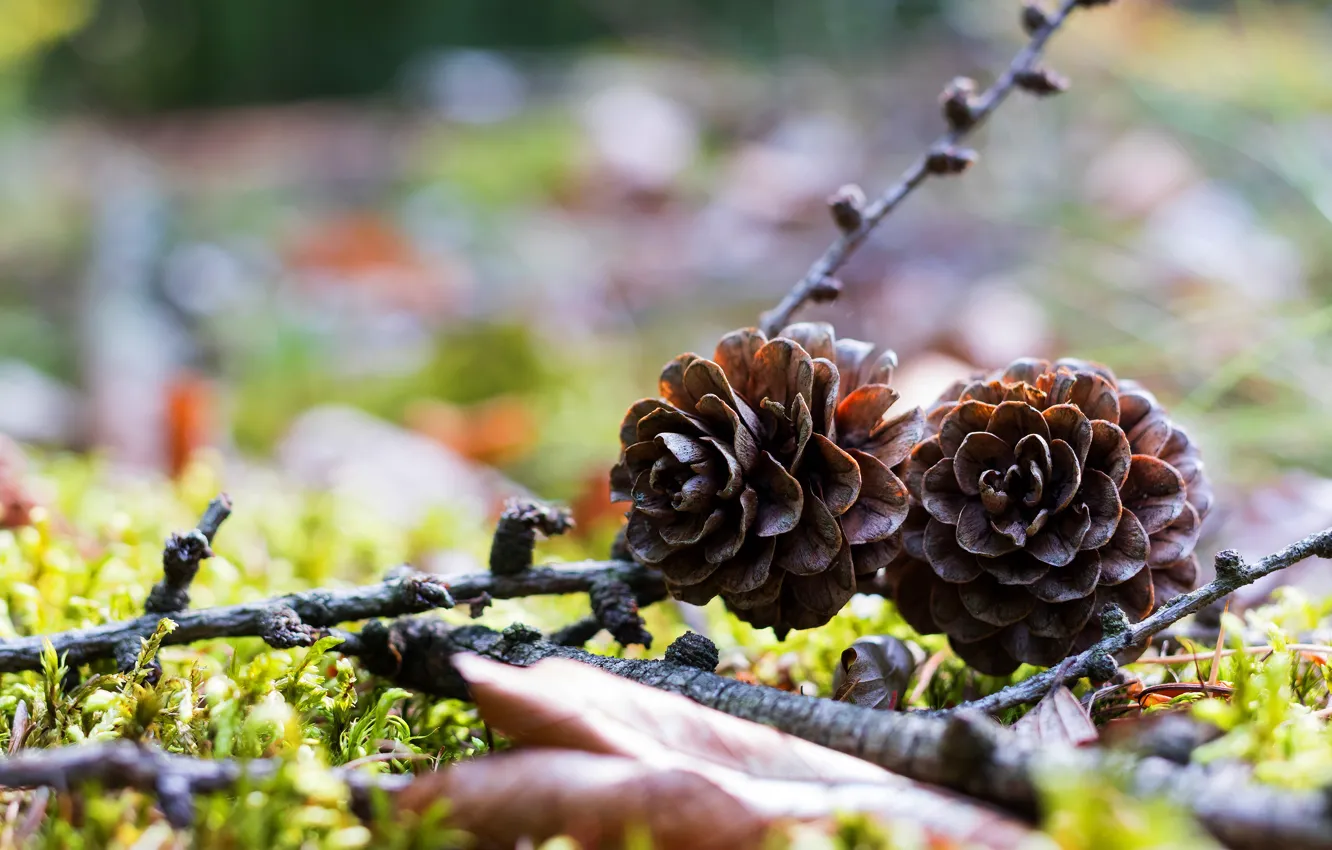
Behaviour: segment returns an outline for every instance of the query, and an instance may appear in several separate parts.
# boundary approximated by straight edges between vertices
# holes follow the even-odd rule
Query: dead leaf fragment
[[[879,710],[895,710],[902,702],[902,698],[915,667],[915,659],[907,647],[900,640],[888,635],[861,637],[843,652],[835,674],[833,699]]]
[[[1012,728],[1019,737],[1031,742],[1046,745],[1078,746],[1096,741],[1099,736],[1098,730],[1086,709],[1068,687],[1060,686],[1050,692],[1030,711],[1015,723]]]
[[[856,781],[879,782],[899,778],[870,763],[697,704],[684,697],[641,685],[574,661],[552,658],[522,669],[471,655],[458,655],[451,662],[466,680],[484,719],[518,745],[563,748],[630,757],[662,767],[696,769],[704,763],[739,771],[754,777],[827,781]]]
[[[573,834],[587,847],[621,846],[627,828],[648,829],[656,847],[759,848],[772,827],[788,822],[826,822],[837,812],[866,812],[893,822],[911,823],[942,845],[1008,848],[1041,846],[1028,826],[1000,812],[945,791],[908,780],[869,763],[572,661],[550,659],[528,668],[512,667],[472,656],[456,656],[452,662],[467,681],[484,719],[511,738],[521,752],[482,758],[418,780],[400,798],[400,805],[418,812],[440,797],[450,797],[457,825],[482,838],[485,846],[508,846],[525,836],[537,841],[556,834]]]
[[[761,846],[771,821],[757,815],[702,776],[685,770],[663,770],[628,758],[565,750],[533,749],[478,758],[417,780],[399,797],[398,804],[407,810],[423,811],[440,798],[449,800],[450,825],[474,835],[483,847],[513,848],[525,837],[539,842],[549,836],[568,835],[585,848],[618,846],[631,829],[647,829],[654,838],[654,846],[724,850]]]

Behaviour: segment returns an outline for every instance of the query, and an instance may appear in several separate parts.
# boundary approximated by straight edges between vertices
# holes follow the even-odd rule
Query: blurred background
[[[273,478],[343,494],[405,527],[439,514],[479,527],[507,494],[524,491],[574,503],[586,540],[605,541],[620,519],[608,504],[606,478],[624,408],[655,390],[659,366],[681,350],[710,352],[718,337],[774,303],[834,235],[824,198],[847,181],[876,193],[941,130],[936,95],[958,73],[988,82],[1022,43],[1015,3],[992,0],[674,0],[668,2],[433,0],[0,0],[0,431],[44,452],[94,452],[115,474],[177,476],[206,456],[232,488]],[[804,313],[899,351],[903,394],[924,403],[955,377],[1023,355],[1089,356],[1149,385],[1193,432],[1223,490],[1210,539],[1257,555],[1332,520],[1332,189],[1332,13],[1324,2],[1127,0],[1077,17],[1055,40],[1048,64],[1074,79],[1070,94],[1043,102],[1016,95],[975,139],[983,159],[963,180],[934,181],[895,214],[845,270],[843,299]]]

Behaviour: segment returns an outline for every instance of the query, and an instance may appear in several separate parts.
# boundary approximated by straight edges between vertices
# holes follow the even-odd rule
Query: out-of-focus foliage
[[[75,31],[86,23],[95,8],[95,0],[4,0],[0,5],[0,19],[5,23],[0,28],[0,70],[28,56]]]
[[[222,4],[193,0],[85,0],[97,12],[84,33],[47,60],[42,87],[48,99],[74,98],[105,107],[134,110],[374,94],[392,83],[412,56],[440,46],[497,47],[528,50],[576,47],[635,36],[707,45],[713,49],[765,56],[781,48],[865,53],[879,49],[903,27],[936,17],[939,5],[931,0],[892,0],[869,7],[844,0],[814,7],[766,0],[680,0],[666,4],[642,4],[631,11],[613,4],[532,4],[526,0],[458,0],[442,5],[424,0],[399,0],[390,13],[371,11],[353,0],[290,0],[276,16],[265,0],[231,0]]]

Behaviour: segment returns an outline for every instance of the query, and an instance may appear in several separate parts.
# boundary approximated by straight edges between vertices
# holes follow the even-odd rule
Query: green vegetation
[[[325,768],[351,764],[364,771],[412,772],[487,752],[487,734],[470,705],[423,697],[376,681],[336,652],[336,637],[306,649],[272,650],[256,638],[161,648],[174,623],[164,619],[128,673],[105,663],[93,665],[90,678],[67,690],[65,663],[52,651],[44,657],[42,671],[0,677],[0,746],[8,746],[20,704],[30,719],[24,746],[46,747],[117,738],[154,741],[170,752],[209,758],[280,757],[288,764],[271,779],[201,800],[194,840],[199,847],[415,847],[429,835],[433,845],[462,840],[431,817],[428,830],[385,809],[366,822],[351,811],[347,788]],[[189,526],[219,482],[206,464],[196,464],[178,484],[145,485],[116,482],[95,462],[62,457],[39,462],[36,482],[53,497],[32,527],[0,533],[0,634],[35,634],[137,615],[160,570],[161,540],[169,530]],[[1291,647],[1328,625],[1332,605],[1289,590],[1243,620],[1227,614],[1227,634],[1264,635],[1271,652],[1233,654],[1221,659],[1218,680],[1235,688],[1231,700],[1180,697],[1147,712],[1185,711],[1225,732],[1195,752],[1197,761],[1249,763],[1257,779],[1285,787],[1324,787],[1332,782],[1332,730],[1320,713],[1329,702],[1325,654]],[[485,541],[452,537],[436,528],[404,532],[350,511],[335,499],[287,492],[239,504],[194,586],[197,605],[228,603],[321,584],[369,581],[379,569],[409,554],[424,535],[442,543],[477,550]],[[889,634],[917,643],[924,657],[943,649],[941,637],[916,637],[887,602],[862,597],[822,629],[795,633],[783,644],[736,621],[715,604],[705,611],[726,665],[769,683],[829,696],[834,668],[842,649],[862,635]],[[1066,848],[1211,847],[1189,819],[1159,800],[1138,801],[1121,792],[1114,776],[1059,776],[1047,781],[1046,829]],[[79,797],[78,811],[44,819],[35,839],[43,847],[153,847],[171,831],[143,793],[129,791]],[[954,658],[945,658],[912,707],[937,707],[989,692],[1008,682],[971,674]],[[483,619],[494,626],[518,619],[549,629],[585,613],[585,599],[501,601]],[[1134,667],[1146,682],[1206,680],[1212,674],[1210,660]],[[905,847],[873,824],[848,820],[837,847]],[[657,653],[686,628],[667,605],[647,611]],[[569,557],[586,556],[575,541],[563,540],[547,548]],[[153,683],[152,661],[161,662],[163,674]]]

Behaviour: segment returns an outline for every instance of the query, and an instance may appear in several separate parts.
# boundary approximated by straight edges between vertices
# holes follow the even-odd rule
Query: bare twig
[[[188,589],[198,572],[200,561],[213,555],[210,546],[221,524],[231,514],[232,506],[229,498],[224,492],[211,501],[195,529],[188,532],[171,534],[165,544],[163,556],[164,579],[153,587],[145,603],[145,611],[150,614],[166,614],[187,609],[189,605]]]
[[[29,750],[0,762],[0,788],[45,787],[65,791],[91,783],[103,788],[131,788],[154,793],[165,816],[172,825],[182,829],[194,821],[194,795],[230,789],[243,780],[259,781],[273,776],[285,763],[279,759],[258,759],[246,761],[197,758],[166,753],[158,749],[122,740],[51,749]],[[351,787],[353,806],[361,810],[373,790],[398,791],[413,778],[401,775],[375,774],[342,768],[333,771]]]
[[[661,599],[665,593],[660,575],[649,568],[622,561],[588,561],[557,567],[537,567],[509,577],[480,573],[445,580],[432,574],[406,573],[373,585],[344,589],[317,589],[250,603],[178,612],[172,616],[178,627],[163,640],[166,645],[181,645],[209,639],[259,636],[283,646],[309,645],[324,630],[337,624],[379,617],[393,617],[453,606],[455,597],[465,599],[487,595],[499,599],[589,592],[597,582],[623,582],[641,599]],[[152,635],[162,617],[151,614],[132,619],[58,633],[0,640],[0,673],[40,669],[42,647],[47,640],[74,666],[105,658],[117,658],[126,646],[137,648],[139,639]]]
[[[1332,557],[1332,529],[1326,529],[1303,539],[1251,565],[1246,565],[1236,550],[1224,550],[1215,556],[1216,579],[1204,586],[1171,600],[1150,616],[1137,623],[1129,623],[1122,611],[1110,604],[1102,613],[1103,639],[1074,658],[1073,664],[1061,673],[1049,670],[983,698],[959,706],[957,710],[971,710],[991,714],[1035,701],[1053,687],[1115,669],[1113,655],[1129,647],[1142,645],[1149,639],[1189,614],[1195,613],[1239,588],[1310,557]]]
[[[854,194],[845,188],[829,199],[835,219],[842,232],[777,306],[760,317],[763,330],[770,336],[775,335],[807,301],[834,298],[839,288],[832,277],[882,220],[931,175],[956,174],[966,169],[976,158],[975,153],[957,146],[971,131],[989,117],[1016,87],[1039,94],[1052,94],[1066,86],[1066,80],[1036,65],[1046,42],[1079,6],[1102,5],[1084,0],[1061,0],[1057,9],[1047,14],[1034,8],[1023,16],[1031,39],[987,90],[977,95],[972,94],[975,84],[968,80],[953,81],[945,91],[943,102],[949,129],[909,166],[898,181],[871,203],[855,210]]]

